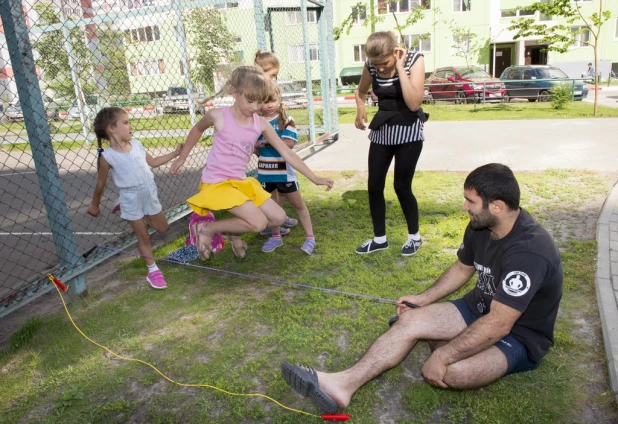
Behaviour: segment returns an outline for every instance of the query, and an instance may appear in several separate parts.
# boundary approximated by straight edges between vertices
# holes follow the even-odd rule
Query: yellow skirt
[[[259,182],[254,178],[249,177],[244,180],[229,180],[217,183],[208,184],[200,181],[199,193],[188,199],[187,202],[193,211],[200,215],[207,215],[210,211],[227,210],[242,205],[250,200],[257,207],[261,206],[271,195],[263,189]]]

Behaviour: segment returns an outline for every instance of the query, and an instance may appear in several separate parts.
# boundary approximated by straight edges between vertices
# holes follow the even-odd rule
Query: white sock
[[[408,237],[408,241],[420,241],[421,239],[420,235],[418,232],[414,234],[409,234]]]
[[[147,265],[149,272],[149,273],[154,272],[159,270],[158,266],[156,264],[156,263],[152,265]]]
[[[377,243],[382,244],[386,243],[387,239],[387,237],[386,236],[383,236],[379,237],[374,237],[373,241],[375,241]]]

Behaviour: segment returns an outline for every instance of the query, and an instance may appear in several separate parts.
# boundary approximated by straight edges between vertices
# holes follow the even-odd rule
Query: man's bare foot
[[[350,404],[352,394],[348,394],[338,386],[339,379],[343,377],[342,373],[333,373],[331,374],[317,371],[318,380],[321,390],[333,399],[339,407],[344,408]]]

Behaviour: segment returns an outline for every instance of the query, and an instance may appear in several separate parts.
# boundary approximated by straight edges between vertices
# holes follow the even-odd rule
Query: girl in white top
[[[147,280],[154,289],[163,289],[167,287],[163,274],[158,268],[153,258],[147,224],[160,233],[167,231],[168,224],[157,196],[157,189],[151,167],[158,167],[179,156],[182,144],[171,153],[155,158],[148,154],[139,140],[132,139],[132,130],[127,114],[122,108],[108,107],[99,111],[94,121],[94,129],[98,142],[98,178],[93,197],[88,213],[95,217],[100,216],[100,200],[108,179],[108,174],[111,168],[114,182],[120,190],[120,201],[121,217],[129,222],[138,239],[138,247],[148,267]],[[104,151],[102,147],[102,139],[110,141],[110,148]]]

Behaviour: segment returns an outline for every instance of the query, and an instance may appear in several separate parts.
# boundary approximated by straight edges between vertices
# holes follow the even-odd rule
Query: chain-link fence
[[[86,214],[96,183],[97,143],[91,127],[94,114],[104,106],[120,106],[129,113],[134,135],[154,157],[174,150],[208,107],[232,103],[226,95],[204,105],[196,101],[217,92],[235,65],[252,64],[257,49],[273,51],[282,63],[279,78],[284,97],[299,128],[301,141],[307,146],[326,133],[336,134],[337,124],[331,1],[285,0],[197,1],[161,0],[5,0],[0,7],[2,14],[0,96],[0,143],[0,316],[50,288],[44,275],[51,269],[67,281],[109,256],[108,252],[91,248],[96,244],[118,246],[134,243],[129,224],[113,213],[119,192],[110,179],[101,202],[102,215],[96,219]],[[170,222],[189,213],[185,200],[195,193],[211,140],[208,132],[186,161],[182,177],[170,176],[167,165],[154,170],[161,203]],[[74,283],[74,291],[83,290],[83,279]]]

